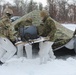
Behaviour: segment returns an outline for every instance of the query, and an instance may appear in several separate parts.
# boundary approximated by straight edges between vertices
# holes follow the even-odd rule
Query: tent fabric
[[[51,18],[53,22],[54,20],[57,30],[55,36],[56,41],[55,42],[53,46],[53,48],[58,48],[57,47],[61,46],[61,42],[63,43],[62,46],[63,45],[69,41],[72,37],[73,35],[73,31],[70,30],[66,28],[59,23],[53,19]],[[12,23],[14,27],[18,25],[19,22],[24,21],[28,18],[32,18],[33,24],[33,25],[38,26],[39,26],[42,21],[41,20],[40,13],[39,15],[40,11],[39,10],[35,10],[29,13],[24,15],[24,16],[17,20]],[[59,43],[58,42],[60,41],[60,46]],[[63,40],[64,42],[62,42]],[[65,40],[66,41],[64,41],[64,40]],[[56,47],[54,47],[54,46],[55,46]]]

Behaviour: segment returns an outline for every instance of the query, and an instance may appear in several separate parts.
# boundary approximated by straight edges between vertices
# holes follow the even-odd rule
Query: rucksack
[[[38,32],[36,26],[27,26],[23,27],[20,27],[19,29],[19,33],[22,41],[28,41],[30,39],[36,39],[40,36],[38,36]]]

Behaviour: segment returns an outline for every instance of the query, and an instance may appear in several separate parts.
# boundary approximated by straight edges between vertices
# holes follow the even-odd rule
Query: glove
[[[46,40],[50,40],[50,37],[48,36],[43,38]]]

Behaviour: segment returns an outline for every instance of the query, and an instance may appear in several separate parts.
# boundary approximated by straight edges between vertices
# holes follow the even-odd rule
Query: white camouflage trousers
[[[30,59],[32,58],[32,44],[26,43],[28,44],[24,44],[22,43],[18,45],[17,46],[17,56],[19,57],[23,57],[23,45],[25,48],[25,50],[27,58]]]
[[[49,58],[54,59],[56,58],[53,52],[52,47],[53,42],[47,41],[44,42],[40,42],[39,46],[40,50],[39,53],[40,61],[41,65],[43,63],[45,63],[49,60],[51,59]]]
[[[16,48],[11,42],[11,41],[6,38],[2,37],[0,39],[0,61],[2,61],[4,63],[5,62],[13,56],[16,52]]]
[[[53,52],[52,47],[53,42],[47,41],[43,42],[43,41],[39,43],[39,48],[40,50],[39,51],[40,63],[46,63],[48,59],[49,61],[50,57],[51,59],[55,59],[56,58]],[[25,45],[21,44],[17,45],[18,52],[17,53],[18,57],[23,57],[23,46],[25,46],[25,49],[28,60],[29,59],[33,58],[32,57],[32,44],[26,43],[28,44],[23,44]]]

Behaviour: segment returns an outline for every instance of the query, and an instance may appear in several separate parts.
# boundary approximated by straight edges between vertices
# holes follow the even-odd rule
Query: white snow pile
[[[74,57],[75,58],[71,57],[70,57],[65,60],[61,59],[57,59],[49,61],[45,64],[40,64],[40,62],[39,58],[31,59],[27,59],[24,57],[22,58],[13,58],[5,63],[4,65],[0,66],[0,75],[76,75],[76,58]]]
[[[71,56],[67,57],[68,56],[64,57],[67,59],[63,59],[61,56],[61,58],[57,58],[54,60],[49,61],[45,64],[40,64],[40,60],[39,57],[36,57],[32,59],[27,59],[26,57],[22,57],[20,58],[14,57],[9,60],[4,64],[1,66],[0,67],[0,75],[76,75],[76,56]],[[71,24],[67,25],[66,27],[72,30],[74,30],[76,26]]]

